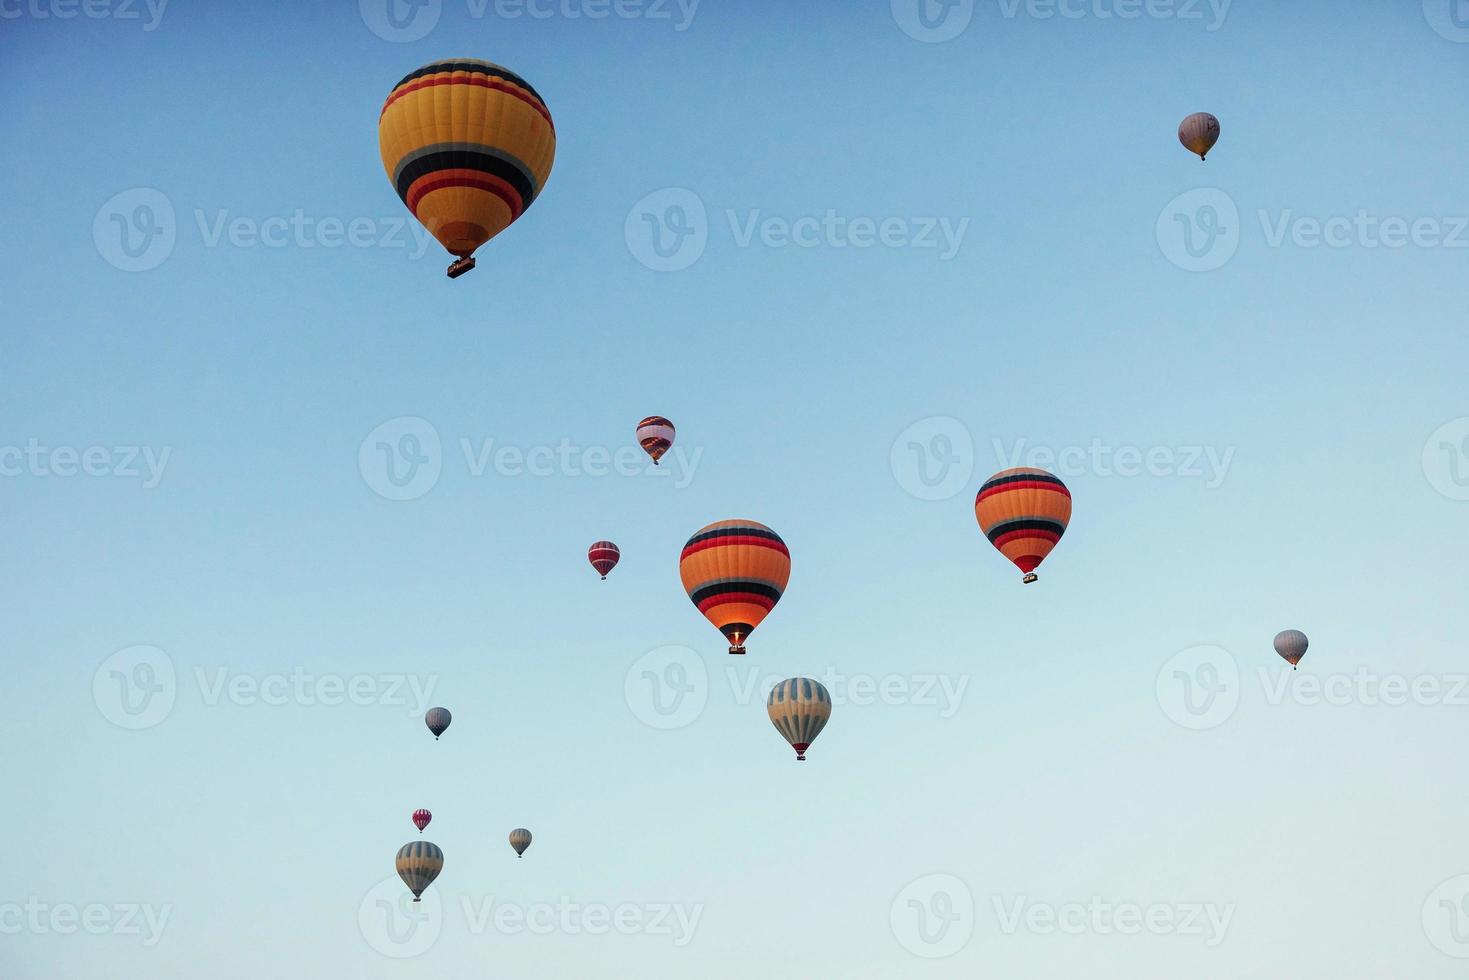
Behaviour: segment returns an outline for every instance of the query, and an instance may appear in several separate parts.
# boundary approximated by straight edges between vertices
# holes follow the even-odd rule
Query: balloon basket
[[[746,652],[746,648],[742,645],[730,645],[728,652],[732,655],[744,655]]]
[[[1035,582],[1038,580],[1038,576],[1035,572],[1025,573],[1022,580],[1023,584],[1030,584]]]
[[[475,268],[476,263],[473,256],[466,256],[458,259],[451,263],[448,268],[447,273],[448,278],[454,279]]]

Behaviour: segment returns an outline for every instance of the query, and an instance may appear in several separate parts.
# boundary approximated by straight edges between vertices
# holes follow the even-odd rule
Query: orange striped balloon
[[[1037,579],[1034,569],[1049,555],[1064,532],[1071,516],[1072,504],[1070,492],[1059,478],[1041,468],[1019,467],[1001,471],[985,482],[976,496],[975,513],[980,527],[992,544],[1024,573],[1023,582],[1030,583]]]
[[[694,534],[684,546],[680,560],[680,577],[689,597],[703,614],[730,642],[729,654],[745,654],[743,642],[778,602],[788,583],[791,565],[789,551],[778,534],[763,524],[746,520],[726,520],[710,524]]]
[[[427,64],[404,77],[391,91],[379,119],[381,161],[396,191],[417,219],[458,260],[449,267],[451,279],[473,267],[473,252],[518,219],[540,193],[553,166],[556,138],[550,114],[539,94],[523,79],[501,66],[473,59],[453,59]]]

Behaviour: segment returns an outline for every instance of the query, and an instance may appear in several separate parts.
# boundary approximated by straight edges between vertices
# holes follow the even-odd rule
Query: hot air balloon
[[[414,896],[414,902],[420,902],[423,891],[440,875],[444,860],[443,853],[437,845],[423,840],[407,843],[398,851],[395,864],[397,872]]]
[[[787,547],[778,534],[763,524],[746,520],[726,520],[710,524],[694,534],[683,548],[680,560],[680,577],[689,597],[710,622],[724,634],[730,643],[729,654],[745,654],[743,642],[778,602],[788,582],[791,564]]]
[[[426,713],[425,723],[436,739],[448,728],[452,720],[452,716],[448,709],[441,707],[433,707]]]
[[[825,727],[832,710],[831,696],[823,685],[811,678],[797,677],[782,681],[773,688],[767,700],[767,710],[770,720],[796,751],[798,761],[805,761],[805,751]]]
[[[1001,471],[985,482],[976,496],[975,511],[979,525],[992,544],[1025,573],[1022,581],[1027,584],[1037,580],[1035,569],[1052,550],[1066,529],[1072,508],[1070,492],[1058,477],[1038,468],[1020,467]]]
[[[510,844],[520,858],[530,845],[532,841],[532,836],[530,831],[524,828],[518,828],[511,831],[508,838]]]
[[[421,224],[456,258],[447,273],[453,279],[475,267],[473,252],[520,217],[541,192],[553,165],[556,137],[550,114],[542,98],[525,80],[506,69],[486,61],[463,58],[433,62],[408,74],[391,90],[379,118],[379,138],[382,163],[398,195]]]
[[[432,820],[432,813],[426,809],[417,809],[412,815],[412,821],[421,833]]]
[[[641,446],[653,460],[654,464],[658,465],[660,459],[673,443],[676,433],[673,424],[666,418],[659,416],[648,416],[637,425],[636,435]]]
[[[1295,629],[1287,629],[1278,633],[1275,637],[1273,643],[1275,651],[1295,669],[1307,650],[1309,641],[1304,633]]]
[[[1188,116],[1179,124],[1178,137],[1183,146],[1197,155],[1203,160],[1216,143],[1220,134],[1220,124],[1216,117],[1206,112],[1197,112]]]
[[[604,540],[593,543],[588,550],[588,560],[604,581],[608,574],[617,564],[620,558],[620,549],[611,541]]]

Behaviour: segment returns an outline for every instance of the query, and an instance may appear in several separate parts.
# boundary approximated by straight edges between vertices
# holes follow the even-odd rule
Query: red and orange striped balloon
[[[745,654],[744,641],[778,602],[788,583],[791,565],[789,551],[778,534],[763,524],[746,520],[726,520],[710,524],[694,534],[684,546],[680,560],[680,577],[689,597],[703,614],[729,641],[731,654]]]
[[[458,260],[448,269],[451,279],[473,267],[473,252],[517,220],[541,192],[552,168],[557,140],[550,114],[539,94],[523,79],[499,65],[472,59],[453,59],[427,64],[404,77],[390,92],[379,119],[381,161],[396,191],[417,219]]]
[[[992,544],[1024,573],[1023,582],[1030,583],[1038,579],[1034,570],[1049,555],[1064,532],[1071,516],[1072,504],[1070,492],[1059,478],[1041,468],[1019,467],[1001,471],[985,482],[976,496],[975,513],[980,527]]]

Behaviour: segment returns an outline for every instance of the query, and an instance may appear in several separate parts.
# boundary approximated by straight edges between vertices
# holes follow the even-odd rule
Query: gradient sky
[[[649,977],[1459,977],[1469,918],[1445,907],[1469,894],[1461,747],[1469,693],[1383,704],[1356,677],[1456,684],[1466,669],[1462,563],[1469,495],[1464,105],[1469,48],[1444,4],[1362,2],[1170,6],[1127,20],[1123,0],[1086,0],[1051,18],[1043,4],[979,0],[956,37],[929,44],[904,2],[700,3],[693,12],[594,19],[445,0],[396,41],[372,0],[277,6],[182,0],[60,19],[60,0],[4,0],[0,13],[7,189],[0,231],[0,483],[7,538],[1,828],[12,843],[0,872],[0,973],[10,980],[61,977]],[[497,60],[533,82],[555,115],[559,151],[543,197],[452,284],[440,249],[419,250],[379,162],[374,121],[391,85],[421,63],[455,55]],[[1154,472],[1128,476],[1090,457],[1061,472],[1076,497],[1071,529],[1032,587],[982,539],[972,492],[1016,447],[1156,451]],[[675,561],[689,533],[728,516],[771,524],[794,554],[787,595],[738,660],[682,593]],[[618,451],[650,412],[673,418],[689,468],[597,476],[558,461],[545,476],[465,460],[464,446]],[[447,858],[431,944],[407,959],[378,897],[402,893],[391,867],[421,805]],[[1012,907],[1064,910],[1093,901],[1229,914],[1224,935],[1006,928]],[[764,716],[768,684],[796,674],[889,684],[880,702],[840,689],[832,722],[800,766]],[[677,908],[699,917],[692,934],[483,927],[469,907]],[[438,480],[415,500],[387,500],[370,432],[423,418],[440,440]],[[781,246],[778,223],[829,214],[918,232],[933,218],[965,226],[957,249],[850,244],[833,232]],[[108,658],[139,644],[159,648],[175,678],[150,728],[126,730]],[[657,272],[639,228],[691,194],[703,208],[704,249],[685,269]],[[1312,637],[1299,675],[1354,685],[1340,705],[1274,691],[1283,669],[1269,641],[1288,625]],[[370,690],[367,704],[261,703],[249,689],[298,671]],[[367,222],[369,244],[329,246],[314,232],[262,245],[248,231],[302,221]],[[1205,164],[1176,144],[1177,121],[1202,108],[1221,118],[1224,136]],[[171,209],[173,242],[129,259],[116,226]],[[697,688],[676,729],[661,731],[644,673],[677,680]],[[1424,224],[1446,241],[1384,247],[1357,215]],[[90,477],[55,462],[12,465],[30,447],[99,448]],[[456,714],[441,743],[427,735],[410,681]],[[1198,272],[1174,236],[1192,223],[1223,235]],[[100,935],[68,934],[36,906],[95,910]],[[599,537],[619,543],[623,563],[601,583],[583,556]],[[1354,221],[1342,246],[1313,245],[1302,219]],[[126,928],[116,905],[168,915],[160,934]],[[1218,678],[1220,702],[1182,700],[1186,677]],[[519,825],[536,835],[522,862],[504,840]],[[126,447],[168,458],[156,481]]]

